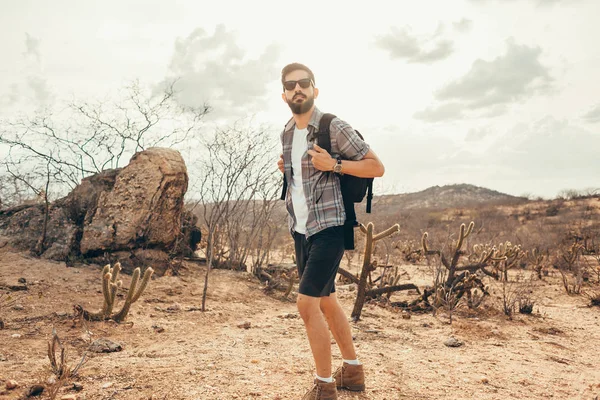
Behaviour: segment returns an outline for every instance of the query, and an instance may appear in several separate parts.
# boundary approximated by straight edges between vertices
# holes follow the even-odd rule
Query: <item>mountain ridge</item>
[[[421,191],[409,193],[384,195],[378,196],[374,200],[378,207],[383,206],[400,207],[404,209],[431,208],[449,208],[470,206],[480,204],[485,204],[496,203],[499,205],[524,203],[529,200],[526,198],[507,194],[491,189],[470,184],[454,184],[439,186],[432,186]]]

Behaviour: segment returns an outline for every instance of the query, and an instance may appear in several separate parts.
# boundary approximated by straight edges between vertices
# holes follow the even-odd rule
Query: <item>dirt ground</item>
[[[154,278],[139,301],[133,304],[126,323],[94,322],[85,325],[73,319],[73,304],[79,304],[96,312],[102,305],[100,266],[67,267],[63,264],[36,259],[0,248],[0,284],[17,286],[19,278],[25,278],[30,290],[10,293],[15,303],[0,309],[0,317],[6,326],[0,332],[0,380],[16,380],[20,386],[10,391],[0,385],[0,399],[19,399],[32,384],[46,381],[50,377],[47,345],[54,327],[67,350],[69,364],[76,364],[92,340],[104,338],[121,343],[123,351],[111,353],[89,353],[78,377],[62,388],[57,398],[72,394],[78,399],[300,399],[313,379],[312,356],[294,302],[281,300],[280,294],[266,295],[257,280],[245,273],[217,270],[211,272],[206,312],[200,312],[204,267],[189,263],[182,276]],[[339,399],[598,399],[600,395],[600,308],[589,308],[584,297],[566,295],[555,277],[550,277],[536,289],[537,302],[532,315],[517,314],[512,321],[490,308],[477,314],[458,311],[451,325],[445,315],[415,314],[404,320],[399,312],[372,304],[365,305],[360,323],[352,324],[356,345],[367,376],[367,391],[361,394],[340,391]],[[338,294],[349,315],[355,295],[350,286],[339,286]],[[463,342],[461,347],[448,347],[443,343],[452,336]],[[332,343],[334,366],[342,363],[338,348]],[[414,278],[419,272],[415,266],[402,266]],[[84,388],[78,392],[72,390],[74,381]],[[123,276],[124,288],[129,286],[129,276]]]

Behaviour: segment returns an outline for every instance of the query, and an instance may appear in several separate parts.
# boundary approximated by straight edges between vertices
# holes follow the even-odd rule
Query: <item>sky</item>
[[[334,113],[360,131],[387,168],[384,177],[375,180],[378,193],[409,193],[437,185],[468,183],[515,195],[553,197],[563,190],[600,188],[600,23],[600,0],[516,0],[326,1],[172,1],[142,0],[68,1],[0,0],[0,119],[46,107],[56,107],[72,98],[85,99],[108,98],[135,79],[154,90],[177,78],[178,101],[186,105],[209,104],[213,109],[206,122],[207,126],[228,123],[252,114],[254,120],[272,127],[275,139],[291,113],[281,98],[280,69],[288,63],[301,62],[312,68],[320,94],[315,104],[323,111]]]

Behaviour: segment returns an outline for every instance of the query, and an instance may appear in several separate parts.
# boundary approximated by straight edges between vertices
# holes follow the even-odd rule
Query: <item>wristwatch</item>
[[[338,158],[336,163],[333,168],[333,172],[341,175],[342,173],[342,160],[339,158]]]

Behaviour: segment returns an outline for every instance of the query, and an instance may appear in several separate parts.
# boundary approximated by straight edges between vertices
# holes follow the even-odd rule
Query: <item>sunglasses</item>
[[[291,91],[295,89],[297,83],[302,89],[306,89],[308,88],[313,84],[312,79],[308,78],[304,78],[296,81],[297,80],[292,80],[283,82],[283,87],[284,85],[285,90]]]

